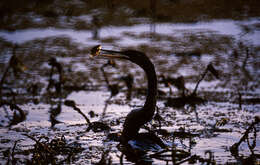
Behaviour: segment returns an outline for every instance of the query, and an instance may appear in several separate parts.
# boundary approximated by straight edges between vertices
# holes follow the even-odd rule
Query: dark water
[[[74,1],[69,2],[57,1],[29,1],[22,4],[5,1],[1,2],[0,60],[1,80],[2,78],[0,117],[0,162],[4,164],[13,161],[21,165],[37,159],[35,140],[31,136],[43,143],[43,139],[50,138],[44,144],[54,139],[65,138],[66,145],[80,146],[81,150],[74,153],[71,159],[61,162],[67,157],[66,153],[57,153],[55,162],[78,164],[94,164],[103,159],[113,164],[133,164],[122,153],[118,143],[109,139],[109,133],[120,133],[126,115],[133,109],[142,106],[145,100],[146,79],[142,70],[136,65],[126,61],[116,60],[114,65],[101,58],[94,59],[89,56],[90,49],[99,43],[106,49],[120,50],[133,49],[145,52],[154,63],[159,81],[159,95],[157,104],[161,117],[160,122],[155,119],[142,128],[140,132],[154,131],[159,129],[160,124],[165,133],[157,132],[157,135],[169,145],[169,149],[162,151],[150,151],[145,155],[151,158],[153,164],[201,164],[205,163],[228,164],[238,164],[249,158],[259,164],[260,143],[259,138],[259,123],[249,133],[249,145],[246,141],[239,144],[239,155],[231,154],[230,147],[239,141],[256,117],[260,115],[260,69],[259,45],[260,41],[260,14],[257,9],[258,1],[238,1],[231,4],[225,1],[208,2],[199,0],[191,1],[180,0],[172,1],[123,2],[111,1]],[[169,89],[162,81],[162,76],[174,78],[183,76],[186,96],[192,93],[197,83],[210,63],[218,72],[218,79],[209,71],[200,83],[196,92],[197,96],[207,101],[203,104],[177,106],[171,106],[166,102],[172,98],[181,98],[182,90],[173,85]],[[92,130],[87,132],[89,125],[81,113],[64,101],[72,100],[76,103],[76,107],[92,122],[98,121],[107,124],[112,130],[96,132]],[[133,88],[130,98],[128,88],[122,78],[129,74],[133,76]],[[119,87],[112,93],[107,86],[104,75],[101,70],[102,66],[110,84]],[[188,154],[182,158],[178,157],[177,150]],[[9,62],[14,54],[16,58],[13,63]],[[159,157],[154,156],[155,152],[160,152]]]

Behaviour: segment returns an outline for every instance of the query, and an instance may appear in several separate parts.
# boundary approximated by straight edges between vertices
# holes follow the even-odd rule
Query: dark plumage
[[[100,56],[111,58],[115,58],[124,59],[128,60],[136,64],[142,68],[145,72],[147,77],[148,83],[148,87],[146,100],[143,107],[141,108],[132,110],[127,116],[123,125],[123,129],[121,139],[122,144],[127,144],[129,140],[140,139],[140,134],[138,133],[141,127],[148,122],[151,121],[155,112],[156,107],[157,89],[157,79],[155,69],[153,64],[147,56],[143,53],[138,51],[132,50],[121,51],[121,52],[117,51],[105,50],[101,49],[95,50],[98,48],[96,47],[101,48],[100,46],[96,46],[91,51],[94,55],[95,56],[99,55]]]

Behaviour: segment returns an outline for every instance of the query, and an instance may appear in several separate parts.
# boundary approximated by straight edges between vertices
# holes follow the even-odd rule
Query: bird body
[[[155,111],[157,94],[157,79],[154,66],[150,60],[144,53],[137,51],[132,50],[128,50],[121,53],[128,56],[130,61],[136,64],[142,68],[145,72],[147,77],[148,83],[148,88],[146,100],[144,106],[141,108],[132,110],[127,116],[123,126],[122,138],[121,139],[123,143],[136,138],[138,134],[140,128],[146,123],[150,121],[153,117]]]
[[[136,109],[132,110],[126,117],[125,121],[123,125],[123,129],[121,137],[121,143],[126,144],[131,140],[138,139],[140,139],[140,134],[138,133],[141,127],[148,122],[151,121],[154,115],[156,107],[157,95],[157,78],[154,65],[153,64],[149,58],[143,53],[139,51],[132,50],[120,51],[114,51],[101,49],[101,46],[96,46],[91,50],[92,56],[96,56],[99,55],[104,57],[113,58],[125,59],[130,61],[136,64],[141,67],[144,71],[146,75],[148,83],[147,95],[146,100],[143,107]]]

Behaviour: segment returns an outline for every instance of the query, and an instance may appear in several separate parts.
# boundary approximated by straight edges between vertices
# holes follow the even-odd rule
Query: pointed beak
[[[100,57],[110,58],[125,59],[129,59],[129,57],[123,54],[119,51],[108,50],[102,49],[100,48],[102,48],[101,45],[98,45],[94,47],[91,50],[91,52],[90,57],[93,58],[96,56],[102,56]]]

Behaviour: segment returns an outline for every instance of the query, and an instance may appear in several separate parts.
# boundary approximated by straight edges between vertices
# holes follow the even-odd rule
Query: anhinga
[[[142,126],[148,122],[151,121],[155,112],[156,107],[157,91],[157,79],[155,69],[153,64],[150,60],[144,53],[137,51],[133,50],[119,51],[106,50],[102,49],[100,45],[93,47],[91,51],[91,56],[100,56],[104,57],[113,58],[125,59],[130,61],[136,64],[142,68],[145,72],[148,80],[148,88],[146,100],[143,107],[141,108],[132,110],[127,116],[123,125],[123,131],[121,137],[121,143],[126,144],[131,140],[140,139],[140,134],[138,134],[139,131]],[[157,142],[159,142],[159,146],[163,146],[162,142],[160,140],[158,141],[159,138],[152,137],[151,140]],[[149,136],[144,136],[147,137]]]

